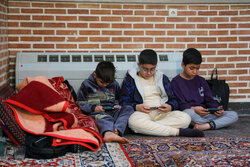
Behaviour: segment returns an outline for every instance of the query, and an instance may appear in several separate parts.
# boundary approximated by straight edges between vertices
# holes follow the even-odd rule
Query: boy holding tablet
[[[224,111],[222,106],[218,106],[218,103],[213,99],[211,91],[206,81],[203,77],[199,76],[198,73],[200,66],[202,62],[202,57],[199,51],[193,48],[188,48],[190,49],[185,50],[183,54],[182,64],[183,72],[175,77],[172,82],[173,89],[177,97],[180,108],[184,112],[190,115],[193,123],[193,128],[203,130],[213,129],[217,129],[228,126],[238,120],[238,114],[234,111]]]

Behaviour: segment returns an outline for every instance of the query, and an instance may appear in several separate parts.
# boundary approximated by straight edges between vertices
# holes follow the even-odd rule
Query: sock
[[[196,129],[192,129],[188,128],[184,129],[180,128],[179,131],[179,136],[188,137],[204,137],[205,136],[203,131]]]

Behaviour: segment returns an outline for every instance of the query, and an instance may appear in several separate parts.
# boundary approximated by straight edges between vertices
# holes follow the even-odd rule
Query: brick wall
[[[7,27],[7,0],[0,0],[0,91],[8,82],[8,39],[7,34],[8,36]]]
[[[231,94],[230,101],[235,102],[239,101],[246,102],[250,100],[250,52],[249,48],[250,34],[250,4],[203,4],[198,5],[192,4],[188,5],[182,4],[154,4],[88,3],[39,2],[33,1],[11,1],[8,3],[9,11],[8,15],[10,64],[10,78],[12,83],[14,83],[15,58],[17,52],[139,52],[145,48],[152,48],[159,52],[183,52],[186,48],[193,47],[197,48],[203,54],[204,62],[200,71],[201,76],[208,78],[213,68],[217,67],[219,71],[219,79],[226,79],[231,88]],[[177,9],[177,16],[169,16],[169,9]]]

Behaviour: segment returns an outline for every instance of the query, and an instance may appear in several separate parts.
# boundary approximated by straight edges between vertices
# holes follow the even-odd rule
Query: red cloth
[[[64,86],[58,78],[51,79],[49,80],[44,77],[39,77],[32,79],[19,89],[21,91],[9,99],[5,101],[12,109],[14,111],[16,120],[22,128],[24,130],[30,133],[41,135],[46,135],[54,137],[53,145],[75,144],[79,144],[87,147],[92,150],[98,150],[102,143],[102,139],[98,132],[98,129],[95,122],[92,118],[82,114],[80,109],[75,104],[73,100],[72,102],[70,95],[66,92],[70,93],[68,89],[63,89]]]

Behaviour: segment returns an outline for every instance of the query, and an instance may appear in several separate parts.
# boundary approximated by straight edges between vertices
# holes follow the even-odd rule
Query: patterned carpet
[[[250,137],[208,137],[206,138],[169,138],[153,140],[152,139],[136,140],[131,140],[129,144],[122,145],[122,149],[127,153],[131,160],[137,166],[159,166],[163,167],[168,166],[250,166]]]
[[[96,167],[100,166],[109,167],[128,167],[132,166],[149,167],[158,166],[162,167],[169,166],[250,166],[250,137],[217,137],[195,138],[178,138],[168,137],[170,138],[154,139],[131,139],[129,144],[125,144],[121,145],[116,143],[109,143],[105,144],[96,152],[84,152],[76,154],[69,153],[64,156],[57,158],[45,160],[25,159],[22,161],[13,159],[13,148],[9,146],[6,160],[0,160],[0,166],[40,166],[81,167]]]

